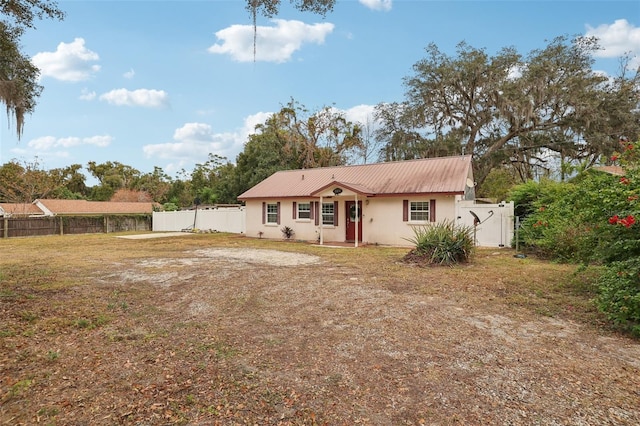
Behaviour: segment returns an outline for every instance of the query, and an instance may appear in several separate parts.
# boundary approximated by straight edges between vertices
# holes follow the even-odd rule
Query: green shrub
[[[178,205],[174,203],[170,202],[166,202],[168,203],[164,203],[162,207],[162,210],[167,212],[174,211],[178,211],[179,209]]]
[[[513,193],[517,194],[519,202],[526,202],[526,208],[518,208],[527,215],[520,217],[522,225],[519,234],[522,247],[544,257],[564,262],[589,263],[601,263],[628,258],[628,243],[621,253],[615,250],[622,234],[630,233],[624,226],[612,227],[608,224],[608,220],[615,215],[624,216],[635,213],[627,200],[635,189],[632,185],[620,185],[620,177],[597,171],[591,170],[583,173],[570,182],[554,182],[550,181],[530,182],[517,187]]]
[[[522,226],[519,232],[520,243],[523,249],[533,252],[540,256],[566,262],[581,262],[592,257],[593,251],[593,219],[583,206],[592,204],[592,198],[580,191],[579,186],[573,183],[555,182],[548,180],[537,182],[530,182],[517,186],[512,193],[516,195],[516,202],[525,204],[518,206]],[[595,223],[598,224],[606,216],[601,212]]]
[[[416,246],[409,255],[409,257],[417,257],[430,264],[448,265],[467,262],[472,255],[475,248],[473,236],[473,230],[470,226],[457,225],[452,221],[445,221],[430,226],[414,227],[414,237],[406,239]]]
[[[604,273],[600,277],[598,282],[600,293],[597,300],[599,309],[606,314],[609,319],[622,328],[630,331],[635,335],[640,337],[640,258],[635,258],[622,261],[614,262],[607,266]]]
[[[531,180],[513,187],[509,192],[508,199],[514,202],[515,208],[514,214],[523,220],[528,216],[538,210],[539,206],[544,204],[553,199],[555,189],[558,188],[558,183],[549,179],[543,179],[540,181],[535,181]]]

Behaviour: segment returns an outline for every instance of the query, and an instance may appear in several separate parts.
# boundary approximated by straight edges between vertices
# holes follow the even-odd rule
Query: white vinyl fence
[[[457,201],[456,206],[456,223],[469,226],[474,229],[476,245],[486,247],[510,247],[514,239],[514,203],[484,204],[471,201]],[[246,213],[244,205],[239,207],[218,207],[209,209],[168,212],[153,212],[152,228],[154,232],[158,231],[165,232],[197,230],[224,232],[242,234],[246,233]],[[476,225],[474,227],[474,219],[478,218]]]
[[[153,231],[161,231],[165,232],[178,231],[195,230],[235,233],[245,233],[246,226],[245,207],[217,207],[217,208],[167,212],[153,212]]]
[[[460,201],[457,206],[457,218],[456,223],[467,225],[475,229],[475,233],[476,245],[486,247],[510,247],[514,239],[514,202],[507,203],[489,204],[476,203],[473,201]],[[477,222],[474,227],[474,220]]]

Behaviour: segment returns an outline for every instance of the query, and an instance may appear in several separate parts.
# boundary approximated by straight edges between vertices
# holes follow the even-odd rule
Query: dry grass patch
[[[609,331],[590,301],[593,296],[591,271],[576,274],[573,266],[546,263],[532,258],[515,259],[511,250],[480,250],[469,265],[439,268],[419,268],[401,262],[408,249],[384,247],[330,248],[295,242],[277,242],[218,233],[143,240],[118,239],[110,235],[74,236],[0,240],[0,308],[0,423],[5,424],[301,424],[368,424],[373,425],[470,424],[640,424],[640,347],[638,342]]]

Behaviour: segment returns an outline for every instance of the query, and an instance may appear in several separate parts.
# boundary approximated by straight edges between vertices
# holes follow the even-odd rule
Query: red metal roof
[[[301,197],[309,197],[333,184],[344,185],[357,192],[372,196],[411,194],[464,193],[467,180],[471,173],[471,156],[444,157],[371,164],[282,171],[277,172],[239,196],[238,199]]]
[[[619,166],[597,166],[599,167],[594,167],[594,170],[596,170],[608,173],[613,175],[624,176],[625,172],[623,168]]]

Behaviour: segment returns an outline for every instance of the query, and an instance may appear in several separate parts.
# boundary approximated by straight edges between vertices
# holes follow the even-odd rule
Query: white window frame
[[[311,210],[312,206],[311,202],[304,202],[300,203],[300,201],[297,205],[296,209],[297,213],[297,220],[306,221],[310,221],[311,219]],[[307,207],[305,209],[301,208],[303,207]]]
[[[409,200],[409,218],[408,216],[409,222],[417,223],[425,223],[430,221],[430,200],[413,200],[415,201]],[[417,208],[421,206],[423,208]]]
[[[265,216],[266,214],[265,220],[265,224],[268,225],[278,225],[278,204],[276,203],[266,203]],[[269,210],[271,209],[272,211]]]
[[[333,202],[325,203],[323,201],[321,209],[322,227],[334,226],[335,214],[335,209],[334,211],[335,206]],[[325,211],[325,207],[330,207],[331,211],[331,213],[326,213]],[[329,216],[330,220],[330,221],[325,219]]]

